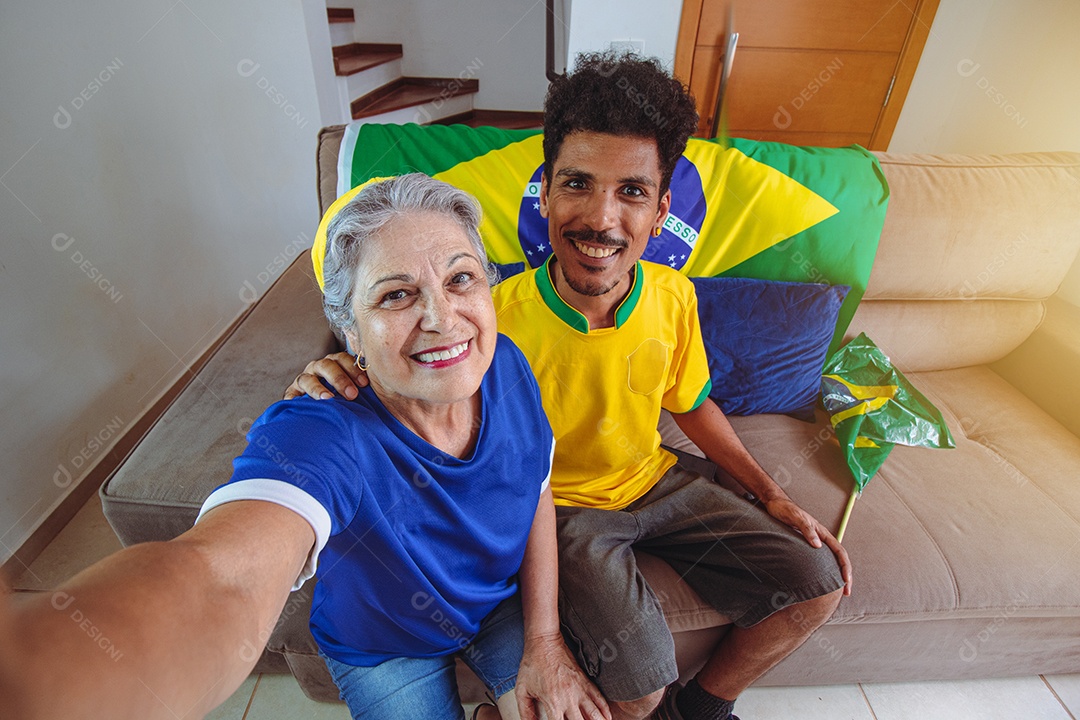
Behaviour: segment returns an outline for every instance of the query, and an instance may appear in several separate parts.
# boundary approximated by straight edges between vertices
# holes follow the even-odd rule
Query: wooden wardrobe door
[[[745,0],[735,4],[735,26],[739,39],[726,100],[728,131],[732,136],[809,145],[840,146],[856,142],[871,149],[886,149],[930,29],[939,0],[914,0],[908,4],[889,0]],[[728,0],[685,0],[675,61],[675,74],[690,86],[702,117],[698,134],[707,134],[711,126],[728,9]]]

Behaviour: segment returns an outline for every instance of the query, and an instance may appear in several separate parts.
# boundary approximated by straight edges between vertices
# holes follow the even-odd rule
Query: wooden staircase
[[[333,47],[335,72],[339,76],[345,77],[379,65],[403,58],[402,48],[401,44],[366,44],[353,42],[347,45]]]
[[[347,112],[352,119],[373,122],[394,123],[490,125],[509,128],[539,128],[542,124],[542,113],[483,110],[474,109],[473,98],[480,86],[476,78],[436,78],[404,77],[401,70],[402,48],[401,44],[359,43],[352,40],[352,24],[356,21],[352,8],[326,8],[330,25],[335,73],[339,79],[339,94],[348,105]]]

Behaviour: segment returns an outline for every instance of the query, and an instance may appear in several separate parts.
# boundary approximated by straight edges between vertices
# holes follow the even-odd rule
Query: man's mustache
[[[624,239],[605,232],[599,232],[589,229],[582,229],[580,230],[567,230],[563,232],[564,237],[576,242],[589,243],[610,247],[621,248],[626,248],[630,244]]]

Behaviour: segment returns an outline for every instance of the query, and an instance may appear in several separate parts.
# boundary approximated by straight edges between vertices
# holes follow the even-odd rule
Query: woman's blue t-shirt
[[[507,336],[499,335],[493,361],[481,384],[482,422],[472,456],[464,460],[444,453],[417,436],[390,414],[370,388],[362,389],[356,401],[299,399],[275,403],[250,427],[247,450],[235,460],[233,478],[208,499],[203,512],[218,503],[241,499],[262,499],[268,480],[291,485],[285,497],[310,497],[329,514],[329,538],[319,554],[310,628],[322,652],[344,663],[367,667],[391,658],[436,656],[458,651],[472,639],[484,617],[518,589],[516,579],[541,492],[549,476],[553,444],[552,432],[543,412],[537,383],[523,355]],[[290,505],[275,490],[272,501]]]

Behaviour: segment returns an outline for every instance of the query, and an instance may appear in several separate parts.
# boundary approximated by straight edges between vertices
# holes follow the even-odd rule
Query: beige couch
[[[958,445],[950,451],[897,448],[857,504],[845,542],[855,566],[854,594],[810,641],[761,680],[759,684],[794,685],[1080,672],[1080,370],[1080,309],[1053,296],[1080,248],[1080,155],[1059,153],[974,157],[879,154],[892,194],[875,268],[850,334],[866,331],[944,414]],[[321,313],[308,258],[303,255],[285,272],[100,492],[107,517],[124,543],[170,538],[190,526],[205,495],[227,478],[250,420],[276,399],[304,362],[336,347]],[[734,426],[751,452],[794,498],[826,524],[835,528],[852,482],[823,414],[815,425],[771,415],[733,418]],[[661,598],[685,674],[693,673],[725,630],[724,619],[703,605],[665,564],[642,554],[642,565]],[[292,670],[312,698],[333,700],[337,695],[306,628],[311,585],[291,597],[259,668]],[[340,127],[322,131],[318,151],[320,200],[324,209],[334,200]],[[661,426],[667,443],[694,451],[668,419]],[[476,680],[463,676],[466,699],[477,697]]]

